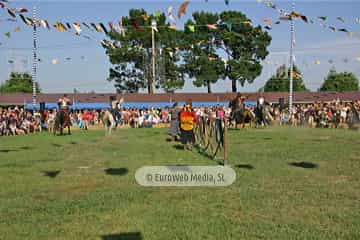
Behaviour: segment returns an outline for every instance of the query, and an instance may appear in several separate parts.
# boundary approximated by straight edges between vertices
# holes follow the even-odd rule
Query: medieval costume
[[[178,107],[178,103],[175,103],[173,106],[173,108],[170,113],[171,115],[170,127],[168,133],[175,141],[178,135],[180,135],[180,110],[181,112],[179,105]]]
[[[191,103],[187,103],[184,108],[180,113],[180,121],[181,141],[183,145],[184,143],[184,148],[188,150],[192,150],[193,143],[195,142],[194,127],[195,124],[197,120],[197,118],[191,107]]]

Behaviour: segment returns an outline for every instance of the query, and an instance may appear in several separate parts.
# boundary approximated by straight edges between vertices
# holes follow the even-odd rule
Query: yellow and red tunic
[[[197,119],[195,114],[193,112],[189,111],[181,111],[180,114],[180,128],[185,131],[190,131],[194,129],[194,123],[196,123]]]

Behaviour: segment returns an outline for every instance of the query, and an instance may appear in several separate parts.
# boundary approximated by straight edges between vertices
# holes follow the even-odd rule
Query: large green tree
[[[183,74],[181,74],[179,63],[180,58],[176,52],[176,47],[181,38],[182,32],[168,28],[169,25],[164,14],[157,13],[150,15],[143,9],[131,9],[128,16],[122,18],[122,23],[127,32],[111,31],[108,35],[111,39],[103,45],[110,60],[113,66],[110,70],[108,81],[114,81],[117,92],[137,92],[141,89],[148,89],[149,94],[154,92],[154,87],[159,88],[163,88],[165,91],[170,92],[183,87],[184,83]],[[152,69],[152,36],[151,23],[154,19],[157,23],[157,28],[158,32],[155,32],[156,48],[156,76],[153,80]]]
[[[223,78],[224,69],[224,65],[217,51],[217,45],[216,38],[219,32],[214,29],[209,29],[207,25],[210,24],[215,24],[218,22],[219,16],[216,14],[205,12],[197,12],[193,13],[193,20],[188,20],[185,25],[183,44],[188,46],[184,52],[184,72],[188,74],[189,77],[194,78],[193,84],[197,87],[207,87],[208,94],[212,92],[211,88],[211,84],[217,83],[218,79]]]
[[[31,75],[27,73],[11,72],[8,80],[5,81],[0,87],[0,92],[3,93],[32,93],[32,85],[33,87],[32,81],[32,77]],[[36,83],[37,94],[38,92],[39,94],[41,90],[38,83]]]
[[[359,90],[359,82],[357,78],[353,73],[347,72],[342,72],[338,73],[335,69],[331,69],[319,90],[322,91],[355,91]]]
[[[268,92],[287,92],[289,91],[290,79],[290,71],[285,65],[281,65],[277,70],[275,75],[274,75],[268,80],[263,88],[263,91]],[[293,83],[293,91],[308,91],[304,83],[300,72],[296,66],[294,66]]]
[[[267,49],[271,42],[272,38],[267,32],[263,31],[261,26],[253,26],[250,19],[248,19],[246,15],[237,11],[226,11],[221,13],[219,23],[221,27],[220,30],[220,37],[219,46],[225,53],[227,60],[226,68],[224,73],[224,77],[232,81],[232,91],[237,92],[237,82],[238,80],[243,87],[246,82],[251,83],[261,74],[262,70],[261,60],[264,60],[269,53]]]

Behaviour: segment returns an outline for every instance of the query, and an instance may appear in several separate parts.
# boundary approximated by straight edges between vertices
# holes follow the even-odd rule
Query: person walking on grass
[[[193,111],[192,107],[192,103],[190,101],[185,104],[185,105],[183,109],[180,113],[180,123],[181,141],[184,146],[185,151],[186,150],[192,150],[193,145],[195,141],[194,128],[197,121],[197,119],[196,115]]]

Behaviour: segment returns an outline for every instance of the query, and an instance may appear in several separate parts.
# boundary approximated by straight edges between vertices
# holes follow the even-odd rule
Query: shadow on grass
[[[30,150],[35,149],[33,147],[25,146],[24,147],[20,147],[21,150]]]
[[[238,164],[240,165],[235,165],[235,167],[248,170],[252,170],[256,168],[252,165],[248,164]]]
[[[11,149],[0,149],[0,153],[4,153],[15,152],[19,150]]]
[[[107,235],[103,235],[101,236],[103,240],[142,240],[143,238],[141,232],[131,232],[129,233],[111,234]]]
[[[62,145],[54,143],[51,143],[52,146],[57,147],[62,147]]]
[[[313,163],[307,162],[292,162],[287,164],[291,165],[290,166],[302,168],[307,169],[313,169],[318,168],[318,165]]]
[[[128,173],[128,169],[126,168],[109,168],[104,170],[106,174],[111,175],[117,175],[122,176],[127,174]]]
[[[79,144],[77,142],[73,141],[69,143],[72,145],[74,145]]]
[[[45,177],[46,176],[52,178],[56,178],[59,173],[62,171],[58,170],[55,170],[57,171],[41,171]]]
[[[177,144],[172,147],[178,150],[184,150],[184,146],[181,144]]]

